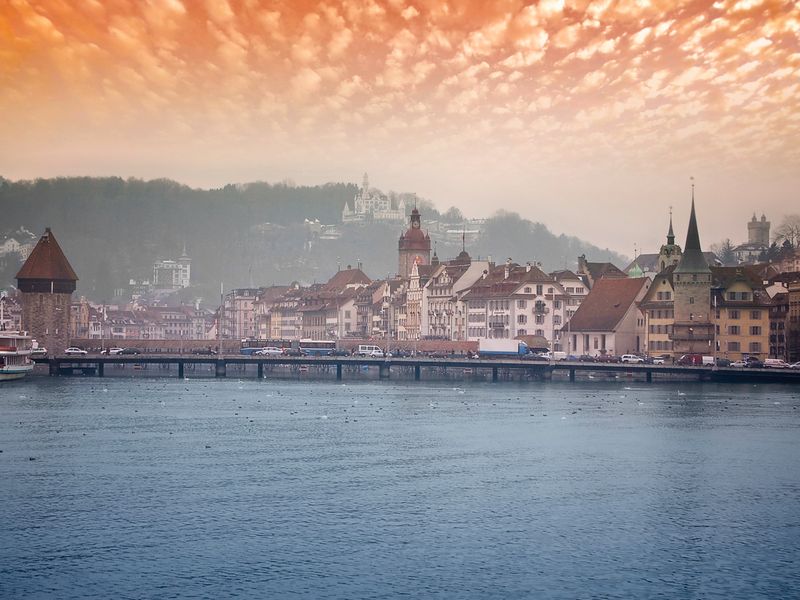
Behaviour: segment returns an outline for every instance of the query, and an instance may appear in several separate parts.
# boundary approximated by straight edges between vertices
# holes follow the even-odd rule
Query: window
[[[760,353],[761,351],[761,343],[759,342],[751,342],[749,345],[749,352],[752,353]]]
[[[737,324],[733,326],[728,326],[728,333],[731,335],[739,335],[740,333],[740,328]]]
[[[695,301],[694,297],[690,297],[689,300],[689,304],[694,304],[694,299]]]
[[[736,300],[736,292],[728,292],[728,300]]]
[[[559,300],[555,300],[554,304],[554,308],[556,309],[560,309],[561,307],[561,301]]]
[[[728,351],[731,352],[739,352],[740,350],[740,343],[738,342],[729,341],[727,344]]]
[[[538,329],[536,330],[535,331],[535,335],[540,336],[544,336],[544,332],[542,329]]]
[[[575,293],[575,288],[573,287],[568,287],[567,286],[566,291],[569,294],[571,294]]]
[[[761,318],[761,311],[759,310],[752,310],[750,316],[752,320],[760,320]]]
[[[518,329],[517,331],[517,335],[520,336],[527,335],[527,333],[526,329]]]
[[[543,291],[543,285],[541,284],[537,284],[536,287],[536,294],[538,295],[542,295]]]
[[[751,326],[750,329],[750,335],[757,335],[755,336],[761,335],[763,329],[759,326]]]
[[[532,293],[532,289],[530,286],[526,286],[524,289],[524,293],[527,294],[528,294]]]
[[[518,315],[517,322],[519,324],[526,324],[527,322],[527,316],[525,315]]]
[[[517,300],[517,308],[524,309],[526,308],[526,304],[527,304],[525,300]]]
[[[729,310],[728,313],[729,318],[733,320],[738,320],[740,317],[740,311],[738,310]]]
[[[554,315],[553,320],[554,327],[555,326],[560,326],[561,324],[561,316],[559,315]]]

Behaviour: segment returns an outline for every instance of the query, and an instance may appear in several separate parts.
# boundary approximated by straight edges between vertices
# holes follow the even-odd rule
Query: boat
[[[0,330],[0,381],[4,381],[20,379],[32,371],[34,367],[34,363],[30,360],[31,350],[31,338],[24,332]]]

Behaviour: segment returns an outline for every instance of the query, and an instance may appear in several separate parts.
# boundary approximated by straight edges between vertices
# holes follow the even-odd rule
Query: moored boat
[[[31,338],[26,333],[17,331],[8,331],[0,330],[0,381],[14,380],[22,378],[33,370],[34,364],[30,359],[31,351]]]

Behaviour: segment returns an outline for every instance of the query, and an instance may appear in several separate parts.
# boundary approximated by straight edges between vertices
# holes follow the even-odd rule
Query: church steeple
[[[672,209],[670,206],[670,219],[669,228],[667,236],[667,245],[675,245],[675,237],[673,229],[672,213]]]
[[[691,209],[686,241],[683,251],[683,256],[675,272],[694,273],[711,273],[701,248],[695,210],[694,193],[694,183],[692,183],[692,200]]]

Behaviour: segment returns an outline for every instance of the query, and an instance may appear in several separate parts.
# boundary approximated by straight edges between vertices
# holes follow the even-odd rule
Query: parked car
[[[800,369],[800,361],[792,364],[790,366],[791,369]]]
[[[69,356],[74,355],[87,355],[88,353],[87,351],[77,347],[68,347],[64,352],[64,354]]]
[[[657,355],[652,357],[652,364],[657,365],[663,365],[667,363],[669,361],[670,357],[671,356],[663,354],[661,355]]]
[[[284,356],[297,357],[301,357],[306,355],[301,349],[291,348],[285,348],[282,352]]]
[[[329,356],[340,357],[344,356],[348,356],[351,354],[348,350],[341,348],[333,348],[330,353]]]
[[[764,368],[774,368],[783,369],[788,368],[791,366],[784,361],[780,359],[772,358],[768,358],[763,361]]]
[[[251,353],[254,355],[267,356],[275,356],[284,354],[284,349],[277,347],[265,347]]]
[[[602,354],[597,357],[596,362],[603,363],[618,363],[620,358],[612,354]]]
[[[360,344],[355,352],[358,356],[367,357],[384,357],[384,352],[378,345]]]
[[[550,362],[549,354],[541,353],[530,353],[519,357],[523,360],[535,361],[542,362]]]
[[[633,354],[623,354],[620,359],[620,363],[641,364],[646,361],[641,357]]]
[[[208,348],[197,348],[193,349],[192,354],[197,355],[213,355],[217,354],[216,350],[212,349],[214,348],[206,347]]]
[[[748,357],[744,359],[746,367],[751,368],[764,368],[764,363],[760,359],[753,357]]]
[[[731,362],[730,367],[735,368],[743,368],[747,366],[746,362],[742,360],[737,361]]]
[[[576,359],[580,362],[596,362],[596,358],[592,355],[584,354],[585,355],[581,355]]]
[[[130,348],[124,348],[117,354],[124,355],[137,355],[142,354],[140,350],[136,348],[128,347]]]
[[[103,350],[101,350],[101,354],[108,355],[116,355],[121,353],[123,349],[119,347],[114,347],[110,348],[107,348]]]
[[[720,357],[716,359],[716,366],[721,367],[729,367],[733,364],[732,363],[729,359]]]
[[[677,364],[681,366],[700,366],[703,364],[702,359],[703,358],[701,354],[684,354],[678,359]]]
[[[38,347],[31,350],[30,357],[35,359],[36,358],[43,358],[47,356],[47,349],[44,347]]]

